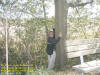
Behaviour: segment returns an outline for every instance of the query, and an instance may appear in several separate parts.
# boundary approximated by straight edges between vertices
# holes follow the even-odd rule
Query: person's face
[[[54,36],[53,32],[50,32],[49,35],[49,37],[53,37]]]

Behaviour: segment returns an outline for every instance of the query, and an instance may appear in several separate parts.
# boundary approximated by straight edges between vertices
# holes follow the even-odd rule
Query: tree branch
[[[73,7],[73,8],[81,6],[85,6],[85,5],[93,3],[93,0],[89,1],[91,2],[82,3],[78,4],[77,2],[73,4],[74,3],[68,3],[68,7]]]
[[[13,5],[17,3],[18,1],[19,0],[16,0],[12,3],[10,4]]]
[[[13,1],[12,3],[8,1],[5,3],[1,0],[0,1],[0,5],[5,6],[11,4],[9,5],[13,5],[17,3],[19,1],[17,0]]]

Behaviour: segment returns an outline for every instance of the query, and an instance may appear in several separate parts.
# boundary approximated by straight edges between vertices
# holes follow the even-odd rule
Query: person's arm
[[[62,36],[62,33],[60,31],[59,36],[56,40],[55,38],[55,44],[57,44],[60,40]]]
[[[59,37],[55,39],[54,43],[56,44],[60,41],[61,37]]]
[[[48,38],[48,39],[47,43],[50,44],[57,44],[60,40],[62,38],[59,37],[55,39]]]
[[[53,28],[54,37],[55,39],[55,28]]]
[[[48,44],[57,44],[60,40],[62,36],[62,33],[59,33],[59,37],[54,39],[49,37],[48,38],[48,42],[47,40]]]

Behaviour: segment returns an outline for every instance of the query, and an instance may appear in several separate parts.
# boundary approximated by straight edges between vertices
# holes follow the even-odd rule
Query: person
[[[55,35],[54,31],[50,31],[48,37],[47,42],[47,46],[46,51],[48,55],[48,70],[55,68],[54,67],[56,56],[56,45],[60,40],[62,36],[62,33],[60,31],[58,38],[55,38],[55,37],[54,33]]]

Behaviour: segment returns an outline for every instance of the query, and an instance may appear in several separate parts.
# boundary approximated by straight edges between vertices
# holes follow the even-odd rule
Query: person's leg
[[[50,58],[50,62],[48,66],[48,69],[53,69],[54,67],[56,55],[56,52],[54,50],[53,53]]]
[[[51,58],[52,63],[51,61],[52,65],[51,63],[51,69],[53,69],[55,64],[56,55],[56,51],[53,51],[53,54]]]
[[[51,55],[48,55],[48,67],[49,67]]]

